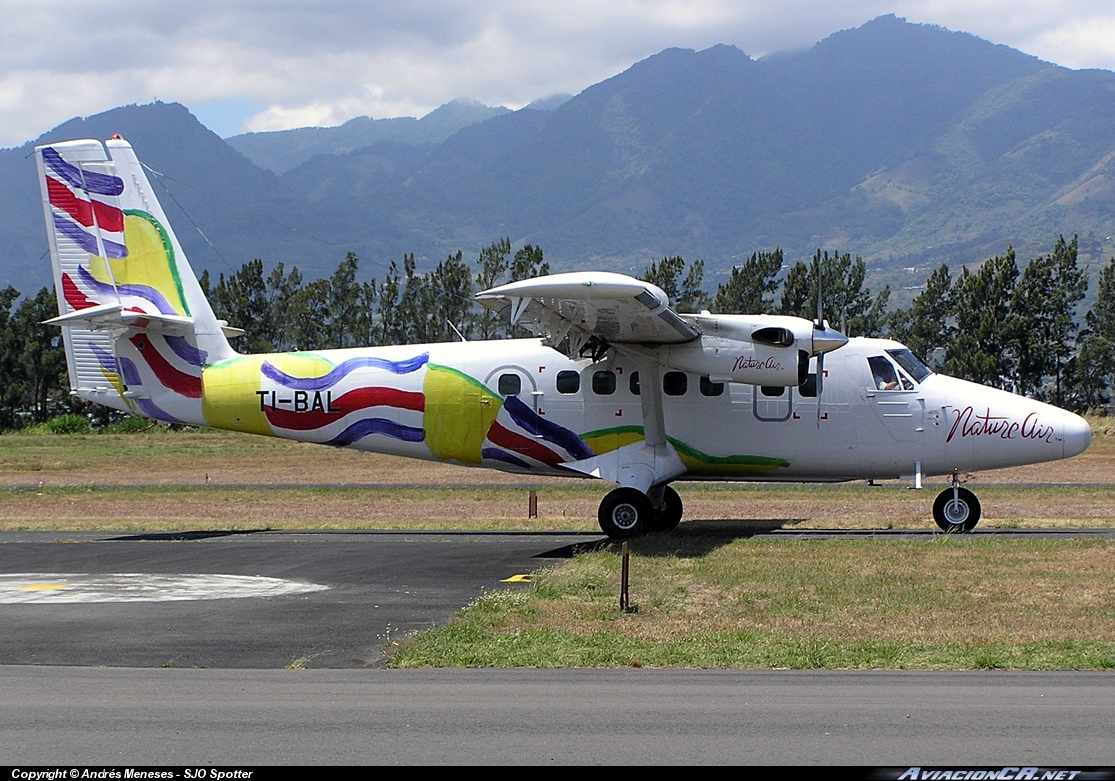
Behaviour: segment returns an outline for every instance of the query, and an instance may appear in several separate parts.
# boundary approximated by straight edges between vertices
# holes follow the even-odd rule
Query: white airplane
[[[979,500],[959,483],[960,473],[1056,460],[1080,454],[1090,445],[1091,431],[1084,418],[1047,404],[932,372],[901,344],[885,339],[846,338],[823,322],[783,316],[678,315],[660,288],[620,274],[592,272],[558,274],[508,284],[477,294],[478,301],[530,329],[540,338],[241,355],[228,344],[232,330],[210,308],[132,148],[118,137],[106,142],[83,140],[40,146],[36,153],[60,316],[47,322],[61,326],[74,396],[154,419],[521,473],[590,477],[618,484],[600,503],[598,518],[604,533],[617,539],[676,527],[684,514],[674,481],[715,480],[831,482],[907,477],[919,488],[924,475],[952,475],[952,483],[934,501],[933,516],[942,530],[969,532],[981,518]]]

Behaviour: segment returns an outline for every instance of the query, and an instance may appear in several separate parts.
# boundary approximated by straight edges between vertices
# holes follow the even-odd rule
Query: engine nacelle
[[[690,342],[660,348],[660,358],[665,365],[681,370],[707,376],[715,382],[735,382],[767,386],[797,386],[806,380],[809,358],[814,352],[813,338],[814,330],[812,321],[796,317],[769,315],[691,315],[684,318],[699,330],[703,336]]]

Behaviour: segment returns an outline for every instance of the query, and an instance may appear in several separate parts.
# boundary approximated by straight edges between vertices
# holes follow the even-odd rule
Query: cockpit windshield
[[[908,349],[897,349],[886,351],[905,371],[911,375],[916,382],[920,383],[933,372],[927,367]]]

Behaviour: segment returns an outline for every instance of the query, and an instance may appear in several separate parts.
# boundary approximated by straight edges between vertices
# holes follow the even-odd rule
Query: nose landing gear
[[[959,476],[955,471],[952,476],[952,487],[944,490],[937,496],[933,506],[934,519],[939,528],[947,533],[966,533],[972,531],[979,522],[981,515],[981,507],[978,499],[972,491],[959,487]]]

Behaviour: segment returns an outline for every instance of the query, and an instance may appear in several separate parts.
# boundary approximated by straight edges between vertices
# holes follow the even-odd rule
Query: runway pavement
[[[72,764],[123,765],[391,764],[398,763],[508,764],[802,764],[974,767],[979,769],[1053,765],[1070,769],[1115,763],[1115,675],[1107,673],[611,670],[238,670],[0,667],[0,763],[65,767]]]

